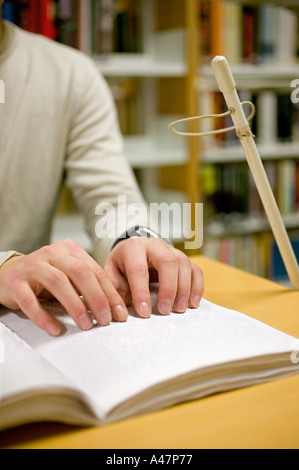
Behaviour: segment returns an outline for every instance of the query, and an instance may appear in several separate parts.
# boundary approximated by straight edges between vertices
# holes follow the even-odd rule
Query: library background
[[[210,65],[211,59],[216,55],[224,55],[230,63],[241,101],[252,101],[256,108],[252,129],[273,190],[297,256],[299,258],[299,8],[297,0],[263,2],[257,1],[181,0],[17,0],[4,2],[2,16],[27,30],[39,33],[83,51],[93,57],[98,68],[110,85],[117,108],[127,156],[148,202],[204,203],[204,219],[203,242],[200,253],[256,274],[281,282],[287,282],[286,274],[252,178],[241,146],[234,132],[199,138],[174,136],[168,129],[168,124],[176,119],[205,114],[220,113],[226,110],[223,98],[217,87]],[[52,242],[74,233],[74,239],[89,250],[89,241],[84,234],[82,222],[68,189],[64,186],[54,225]],[[200,130],[204,131],[231,125],[230,118],[204,120]],[[183,240],[175,239],[175,244],[183,250]]]

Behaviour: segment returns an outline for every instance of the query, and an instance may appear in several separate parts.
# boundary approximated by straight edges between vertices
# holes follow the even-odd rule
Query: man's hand
[[[60,334],[60,326],[56,319],[43,309],[38,298],[54,298],[58,300],[80,328],[85,330],[93,327],[89,309],[99,324],[106,325],[113,319],[117,321],[124,321],[127,317],[127,310],[123,300],[114,287],[104,270],[79,246],[71,240],[61,242],[44,247],[28,255],[12,257],[3,264],[0,269],[0,304],[14,310],[19,309],[42,329],[54,336]]]
[[[203,276],[200,268],[191,263],[190,259],[182,252],[172,247],[161,240],[152,238],[132,237],[118,243],[111,252],[105,264],[104,269],[112,281],[116,289],[122,296],[127,305],[132,299],[136,312],[143,317],[149,317],[151,313],[151,301],[149,289],[149,281],[159,281],[158,309],[161,314],[168,314],[172,311],[183,312],[189,307],[194,308],[198,306],[203,293]]]

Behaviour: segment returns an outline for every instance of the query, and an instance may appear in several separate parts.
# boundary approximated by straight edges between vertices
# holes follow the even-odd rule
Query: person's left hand
[[[149,282],[159,282],[159,289],[157,303],[158,312],[165,315],[172,311],[180,313],[184,312],[188,307],[195,308],[199,305],[204,290],[203,274],[200,268],[192,263],[184,253],[159,239],[153,238],[132,237],[121,241],[113,248],[105,264],[104,269],[127,305],[131,300],[138,315],[142,317],[149,317],[151,313],[151,300],[149,286]]]

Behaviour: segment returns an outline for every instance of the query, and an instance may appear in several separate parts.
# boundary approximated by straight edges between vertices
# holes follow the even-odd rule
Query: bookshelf
[[[203,31],[201,49],[203,56],[197,83],[200,105],[200,115],[212,112],[222,112],[223,103],[209,64],[211,57],[218,54],[226,56],[229,60],[241,100],[254,102],[256,109],[256,115],[252,127],[259,151],[298,258],[299,210],[299,154],[298,139],[299,105],[291,100],[291,95],[297,82],[292,83],[299,75],[299,43],[298,2],[290,1],[259,2],[255,1],[229,1],[201,1],[201,27]],[[233,131],[218,138],[201,138],[201,167],[200,180],[203,187],[205,206],[205,241],[202,251],[206,255],[266,277],[281,280],[285,277],[271,232],[250,174],[244,153],[234,132]],[[218,123],[207,123],[210,128],[216,125],[220,127],[231,125],[230,118]],[[208,40],[213,36],[215,23],[218,31],[217,39]]]

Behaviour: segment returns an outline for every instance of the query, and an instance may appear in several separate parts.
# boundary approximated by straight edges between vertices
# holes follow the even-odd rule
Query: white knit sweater
[[[15,252],[29,253],[49,242],[51,223],[56,206],[63,175],[66,170],[68,186],[72,189],[76,201],[85,218],[87,230],[93,241],[94,256],[100,264],[104,263],[114,241],[110,238],[97,239],[95,228],[99,216],[95,215],[95,209],[99,202],[117,203],[118,195],[125,195],[128,204],[143,201],[130,168],[123,154],[122,140],[118,126],[114,104],[108,86],[95,67],[93,61],[82,53],[37,35],[26,32],[9,23],[5,23],[4,50],[0,51],[0,79],[5,83],[5,103],[0,103],[0,265]],[[146,220],[140,220],[140,224],[145,224]]]

